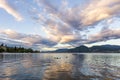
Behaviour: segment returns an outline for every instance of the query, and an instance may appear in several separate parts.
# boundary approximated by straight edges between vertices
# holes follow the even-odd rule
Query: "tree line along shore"
[[[11,53],[39,53],[41,51],[35,50],[34,50],[31,48],[18,47],[14,46],[16,47],[10,47],[6,45],[2,44],[0,46],[0,53],[6,52]]]

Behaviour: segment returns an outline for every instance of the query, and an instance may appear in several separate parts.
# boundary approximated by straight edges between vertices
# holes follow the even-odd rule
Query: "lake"
[[[27,54],[21,53],[16,53],[18,54],[12,53],[3,53],[5,54],[0,54],[0,80],[120,80],[120,54],[114,53],[111,54],[107,53],[98,53],[94,54],[90,53],[81,54],[77,53],[35,53],[32,54],[28,53]]]

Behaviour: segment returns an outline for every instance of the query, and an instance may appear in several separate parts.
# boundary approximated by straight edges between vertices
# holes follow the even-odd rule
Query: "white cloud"
[[[14,18],[18,21],[24,20],[23,19],[19,13],[8,4],[6,0],[0,0],[0,8],[4,9],[5,11],[14,17],[16,17]]]
[[[91,1],[91,3],[83,9],[82,14],[81,13],[82,20],[81,21],[83,25],[91,25],[95,23],[104,19],[105,19],[118,15],[118,13],[120,13],[119,9],[120,11],[120,0],[93,0],[95,1]]]

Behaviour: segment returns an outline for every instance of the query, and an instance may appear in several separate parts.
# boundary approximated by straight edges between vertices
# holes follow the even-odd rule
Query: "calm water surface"
[[[0,54],[0,80],[120,80],[120,54],[97,54],[99,53],[93,54],[74,54],[60,53],[52,54],[54,53],[42,54],[10,54],[4,53],[4,55]]]

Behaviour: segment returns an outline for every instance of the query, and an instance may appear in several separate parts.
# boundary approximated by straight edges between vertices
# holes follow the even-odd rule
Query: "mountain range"
[[[60,49],[53,51],[44,51],[47,53],[70,53],[75,52],[84,53],[82,52],[89,53],[101,53],[99,52],[106,53],[114,53],[112,52],[117,53],[119,53],[120,51],[120,46],[116,45],[106,45],[96,46],[88,47],[83,45],[81,46],[69,49]]]

